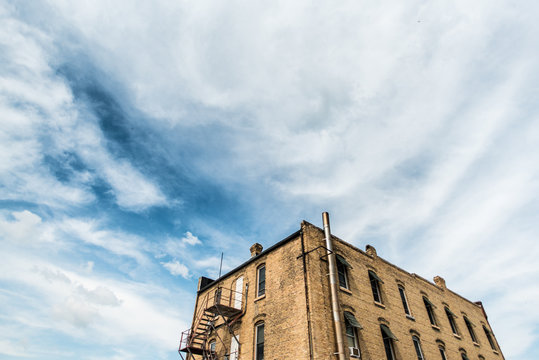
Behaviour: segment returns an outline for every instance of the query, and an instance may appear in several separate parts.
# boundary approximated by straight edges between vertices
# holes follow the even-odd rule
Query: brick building
[[[328,215],[324,212],[324,230],[304,221],[299,230],[264,251],[259,243],[251,246],[251,259],[216,280],[200,277],[192,326],[181,335],[180,354],[183,359],[275,360],[280,359],[324,360],[328,359],[399,360],[473,360],[504,359],[481,303],[470,301],[448,289],[443,279],[437,276],[432,283],[415,274],[411,274],[378,256],[374,247],[367,245],[365,252],[330,234]]]

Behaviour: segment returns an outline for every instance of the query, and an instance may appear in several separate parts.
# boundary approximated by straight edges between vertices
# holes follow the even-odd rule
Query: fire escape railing
[[[230,326],[233,321],[243,315],[245,299],[242,292],[237,291],[219,286],[213,292],[209,292],[205,295],[198,308],[191,328],[182,332],[178,351],[183,360],[195,359],[195,355],[200,355],[205,360],[218,360],[217,355],[209,350],[207,341],[211,332],[216,329],[216,323],[221,317],[229,332],[238,341]],[[216,332],[216,336],[219,340],[224,348],[227,355],[224,359],[238,359],[234,354],[228,353],[226,344]],[[186,353],[186,357],[183,356],[181,352]]]

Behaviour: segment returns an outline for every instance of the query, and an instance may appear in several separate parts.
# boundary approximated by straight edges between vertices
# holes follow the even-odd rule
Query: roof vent
[[[262,244],[256,243],[250,247],[251,257],[257,256],[258,255],[262,252],[263,248]]]

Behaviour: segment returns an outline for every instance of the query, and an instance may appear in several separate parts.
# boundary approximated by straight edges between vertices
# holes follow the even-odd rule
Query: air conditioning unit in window
[[[350,357],[353,358],[361,358],[360,349],[355,347],[349,347]]]

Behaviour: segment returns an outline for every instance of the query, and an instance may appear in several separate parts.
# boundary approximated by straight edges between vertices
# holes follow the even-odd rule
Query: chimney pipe
[[[262,252],[263,248],[262,244],[256,243],[250,247],[251,257],[257,256],[258,255]]]
[[[326,247],[328,258],[329,278],[330,284],[331,304],[334,326],[337,345],[337,354],[339,360],[346,360],[342,332],[342,326],[340,318],[340,309],[338,299],[338,286],[336,272],[336,257],[333,251],[333,244],[332,244],[329,218],[329,214],[325,212],[322,214],[325,237]]]

